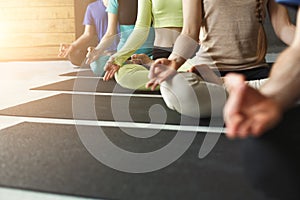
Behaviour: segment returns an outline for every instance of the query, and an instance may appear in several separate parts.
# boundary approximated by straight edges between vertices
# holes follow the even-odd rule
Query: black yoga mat
[[[206,134],[198,134],[189,148],[180,158],[165,168],[153,172],[137,174],[121,172],[104,165],[93,157],[84,147],[74,125],[63,125],[32,123],[22,123],[0,131],[0,161],[1,165],[0,176],[0,185],[6,187],[20,188],[55,193],[109,199],[130,199],[134,200],[153,199],[206,199],[213,200],[226,199],[263,200],[264,198],[250,188],[243,174],[243,169],[239,153],[239,141],[229,141],[222,135],[217,144],[209,155],[203,159],[199,159],[197,155]],[[162,148],[174,138],[176,131],[162,131],[153,137],[145,139],[134,138],[125,134],[118,128],[107,127],[103,129],[107,137],[118,146],[133,152],[147,152]],[[122,162],[122,158],[116,158]]]
[[[64,81],[57,82],[52,84],[46,85],[40,87],[32,88],[32,90],[42,90],[63,91],[71,91],[90,92],[111,93],[126,93],[133,94],[131,93],[140,94],[158,94],[161,92],[157,91],[145,91],[137,90],[135,91],[130,89],[124,88],[117,84],[115,80],[105,81],[104,81],[100,78],[84,78],[80,78],[72,79]]]
[[[0,111],[0,115],[2,115],[36,117],[48,118],[77,119],[91,120],[110,121],[137,122],[144,123],[151,123],[180,125],[207,125],[210,123],[210,119],[196,119],[183,116],[174,111],[167,108],[162,98],[136,97],[112,96],[108,96],[100,95],[102,96],[84,95],[61,94],[49,97],[1,110]],[[212,121],[217,122],[218,126],[222,126],[222,120],[215,117]]]

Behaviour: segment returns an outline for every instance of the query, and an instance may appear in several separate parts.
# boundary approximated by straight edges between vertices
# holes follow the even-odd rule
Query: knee
[[[72,52],[68,55],[68,58],[72,64],[77,66],[81,66],[83,61],[84,61],[85,57],[87,52],[80,50],[76,50]]]
[[[127,73],[130,73],[133,69],[133,67],[127,64],[122,66],[121,66],[117,72],[115,74],[115,78],[116,80],[119,84],[125,81],[126,81],[124,77],[127,77],[125,76],[129,74]]]
[[[94,74],[98,76],[103,76],[105,71],[104,70],[105,65],[109,58],[109,56],[100,56],[99,58],[90,64],[90,67]]]
[[[139,72],[141,70],[145,70],[144,68],[142,69],[138,66],[140,65],[132,64],[125,64],[127,65],[123,65],[115,74],[115,78],[118,84],[122,86],[123,87],[135,90],[140,88],[141,86],[136,82],[138,82],[137,78],[140,78],[138,74],[136,73]]]
[[[161,84],[161,93],[165,102],[169,108],[175,110],[181,114],[197,118],[201,117],[201,118],[213,116],[222,116],[222,112],[226,99],[227,95],[224,88],[222,86],[205,82],[200,77],[193,73],[179,73],[171,79],[166,81]]]

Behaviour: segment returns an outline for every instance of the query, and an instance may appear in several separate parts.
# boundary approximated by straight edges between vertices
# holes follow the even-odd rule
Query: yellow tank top
[[[149,30],[152,21],[154,28],[175,27],[183,27],[182,0],[138,0],[138,13],[134,31],[133,31],[123,47],[118,52],[113,55],[114,59],[114,63],[120,66],[144,43],[148,35]]]

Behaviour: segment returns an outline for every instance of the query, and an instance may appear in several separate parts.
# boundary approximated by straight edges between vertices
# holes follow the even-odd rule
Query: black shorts
[[[159,58],[168,58],[169,56],[172,52],[173,48],[171,46],[170,48],[164,47],[160,47],[154,46],[152,53],[153,57],[153,60],[155,60]]]
[[[236,73],[244,75],[247,81],[252,80],[254,80],[268,78],[271,68],[272,67],[257,67],[259,68],[247,69],[249,70],[233,71],[220,71],[220,75],[223,76],[224,76],[228,73]]]

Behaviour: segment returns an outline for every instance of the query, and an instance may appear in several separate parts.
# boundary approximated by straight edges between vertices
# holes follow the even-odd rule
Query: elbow
[[[148,26],[135,26],[134,29],[134,31],[138,32],[142,32],[149,33],[150,31],[150,27]]]
[[[285,44],[290,45],[291,45],[294,38],[295,28],[292,26],[287,26],[285,27],[284,27],[279,30],[275,31],[276,34],[278,38],[280,38]]]
[[[89,40],[95,37],[96,36],[90,33],[84,33],[82,36],[87,39]]]
[[[200,32],[200,26],[190,26],[186,27],[184,26],[182,30],[182,34],[187,36],[195,40],[196,41],[198,41]]]
[[[107,37],[107,38],[115,36],[117,33],[117,31],[115,30],[107,30],[107,31],[103,37]]]
[[[199,31],[198,33],[196,32],[182,32],[182,35],[186,36],[192,39],[198,43],[199,41]]]
[[[284,31],[280,29],[281,30],[275,29],[274,30],[275,34],[277,37],[278,38],[281,40],[283,40],[283,36],[284,34],[283,33]]]

